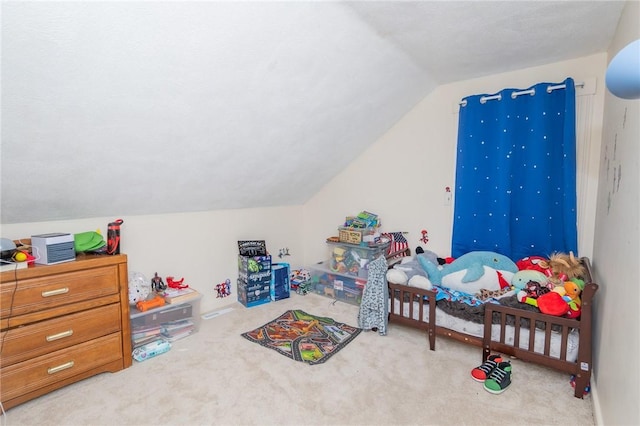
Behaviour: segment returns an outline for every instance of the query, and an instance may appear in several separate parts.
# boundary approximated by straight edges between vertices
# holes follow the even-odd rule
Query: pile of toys
[[[343,225],[338,228],[339,235],[338,242],[364,246],[370,246],[379,244],[381,239],[380,228],[381,224],[378,215],[367,211],[363,211],[355,216],[347,216]]]
[[[347,216],[345,220],[344,227],[355,228],[361,229],[362,228],[379,228],[381,225],[380,220],[377,214],[372,213],[365,211],[361,211],[358,215],[354,216]]]
[[[291,271],[290,279],[290,283],[291,289],[302,295],[307,295],[311,281],[311,275],[309,270],[305,269],[296,269]]]

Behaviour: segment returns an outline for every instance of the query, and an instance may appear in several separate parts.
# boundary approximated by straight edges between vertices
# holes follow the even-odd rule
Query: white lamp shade
[[[619,51],[609,64],[606,74],[606,86],[611,93],[616,96],[625,99],[640,99],[640,39],[629,44]]]

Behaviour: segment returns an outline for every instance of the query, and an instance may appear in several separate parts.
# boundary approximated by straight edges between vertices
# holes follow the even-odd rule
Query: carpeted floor
[[[470,378],[470,370],[481,361],[481,349],[464,345],[445,338],[438,338],[435,351],[429,351],[426,337],[422,332],[391,324],[385,337],[373,332],[364,332],[326,362],[312,366],[292,360],[246,340],[240,334],[265,324],[290,309],[298,309],[356,326],[358,307],[316,295],[308,294],[248,309],[236,304],[233,311],[210,320],[203,320],[199,332],[175,344],[169,352],[114,374],[104,374],[85,380],[9,410],[2,420],[7,425],[359,425],[582,425],[594,425],[591,397],[582,400],[574,398],[567,374],[513,360],[513,384],[501,395],[490,394]]]

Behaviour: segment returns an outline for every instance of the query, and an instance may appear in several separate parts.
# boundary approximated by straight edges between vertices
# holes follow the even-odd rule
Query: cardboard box
[[[260,282],[248,283],[238,278],[237,285],[237,300],[246,307],[251,307],[260,305],[271,302],[270,291],[270,287],[271,281],[266,282]]]
[[[271,255],[263,256],[246,256],[238,255],[238,267],[239,279],[249,284],[256,283],[265,283],[269,284],[271,280]]]
[[[338,228],[339,236],[339,241],[345,243],[366,246],[372,245],[377,243],[380,237],[380,233],[378,228],[368,227],[370,228],[362,228],[340,227]]]

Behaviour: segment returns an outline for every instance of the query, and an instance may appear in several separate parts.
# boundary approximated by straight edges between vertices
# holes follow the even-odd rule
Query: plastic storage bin
[[[361,277],[366,279],[368,275],[368,269],[367,267],[369,262],[386,253],[389,243],[385,243],[372,246],[361,246],[349,244],[327,242],[330,252],[330,257],[326,269],[332,272],[344,275]]]
[[[361,301],[364,288],[367,282],[366,278],[351,276],[334,272],[329,269],[327,262],[322,262],[315,265],[309,269],[311,275],[309,291],[328,297],[355,305],[359,306]]]
[[[200,304],[202,295],[198,295],[192,299],[176,304],[166,304],[162,307],[154,308],[144,312],[141,312],[133,306],[130,307],[130,315],[132,344],[134,348],[139,347],[145,344],[161,338],[170,341],[178,340],[194,333],[198,331],[200,324]]]

